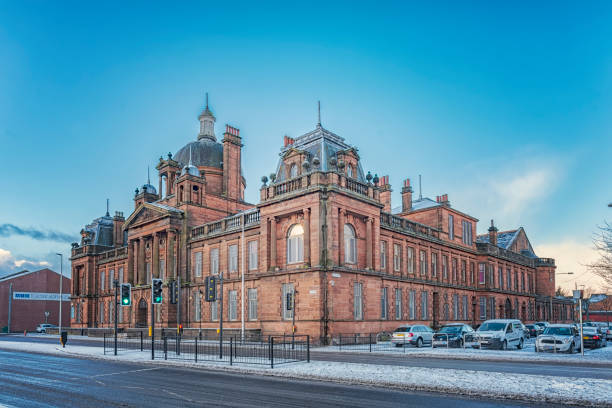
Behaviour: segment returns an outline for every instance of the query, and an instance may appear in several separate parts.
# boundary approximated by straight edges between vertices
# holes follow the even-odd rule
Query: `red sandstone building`
[[[200,116],[200,135],[177,152],[158,161],[159,182],[158,189],[148,183],[135,191],[133,212],[126,220],[121,212],[96,219],[81,231],[81,244],[73,244],[72,259],[74,327],[111,327],[113,315],[112,279],[133,284],[133,306],[120,310],[118,324],[124,327],[151,325],[150,280],[159,277],[165,282],[164,304],[156,307],[155,320],[162,327],[177,326],[177,306],[168,303],[167,283],[180,277],[181,294],[180,321],[185,327],[217,328],[220,305],[203,301],[205,277],[224,273],[223,321],[225,327],[261,330],[262,334],[290,332],[294,313],[298,332],[327,340],[335,333],[388,331],[405,322],[422,322],[436,326],[453,320],[476,324],[490,318],[516,317],[526,321],[542,320],[561,321],[572,320],[571,303],[555,299],[555,260],[536,256],[523,228],[499,233],[492,223],[487,235],[476,236],[477,219],[452,207],[447,195],[413,200],[409,178],[402,185],[402,205],[392,210],[389,176],[379,177],[364,172],[359,152],[339,136],[318,125],[314,130],[295,139],[285,137],[275,172],[262,180],[259,205],[244,202],[245,179],[241,167],[242,140],[239,130],[227,125],[220,143],[214,133],[215,118],[207,106]],[[287,309],[286,293],[295,293],[295,311]]]
[[[60,274],[46,268],[38,271],[23,271],[4,276],[0,280],[0,329],[6,331],[9,325],[9,308],[10,310],[10,332],[34,331],[38,324],[45,323],[59,325],[59,286]],[[70,303],[69,299],[72,281],[64,276],[62,284],[63,295],[62,314],[62,325],[70,326]]]

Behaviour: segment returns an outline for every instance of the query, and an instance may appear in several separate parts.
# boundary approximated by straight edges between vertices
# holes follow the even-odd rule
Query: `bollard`
[[[164,336],[164,359],[167,360],[167,337]]]
[[[230,337],[230,365],[233,365],[233,337]]]
[[[196,337],[195,340],[195,361],[197,364],[198,358],[198,337]]]

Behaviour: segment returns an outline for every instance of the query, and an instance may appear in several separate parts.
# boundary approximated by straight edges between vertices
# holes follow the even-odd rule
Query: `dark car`
[[[529,331],[529,337],[531,338],[535,338],[539,335],[542,334],[543,330],[542,330],[541,326],[533,324],[527,324],[526,327]]]
[[[602,336],[596,327],[583,327],[583,339],[584,347],[592,348],[598,348],[603,346],[604,341]]]
[[[464,336],[469,333],[473,333],[474,331],[469,325],[461,323],[454,323],[445,325],[433,335],[432,347],[463,347],[464,341]]]

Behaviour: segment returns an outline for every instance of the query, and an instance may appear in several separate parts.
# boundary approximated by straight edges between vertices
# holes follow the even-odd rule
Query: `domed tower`
[[[200,122],[200,130],[198,136],[198,140],[204,139],[208,139],[216,143],[216,138],[214,134],[214,126],[216,119],[212,112],[210,110],[208,104],[208,93],[206,93],[206,106],[198,118]]]
[[[142,204],[146,202],[153,202],[159,199],[156,188],[150,184],[149,169],[148,171],[147,183],[142,185],[142,186],[139,190],[138,187],[135,191],[135,195],[134,199],[135,203],[135,209],[139,207]]]
[[[181,169],[181,174],[177,180],[177,205],[187,204],[198,205],[204,205],[204,195],[206,182],[204,176],[197,167],[193,165],[191,155],[192,151],[190,146],[190,158],[188,164]]]

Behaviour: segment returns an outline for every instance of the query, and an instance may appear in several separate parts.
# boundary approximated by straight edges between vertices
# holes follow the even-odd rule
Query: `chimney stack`
[[[491,225],[489,229],[488,228],[489,239],[489,243],[495,246],[497,246],[497,235],[498,229],[494,226],[494,222],[495,221],[491,220]]]
[[[450,203],[448,198],[448,194],[444,194],[442,195],[436,196],[436,202],[444,206],[450,207]]]
[[[292,138],[285,135],[284,138],[284,147],[286,147],[290,145],[294,144],[295,140],[295,139]]]
[[[388,175],[380,177],[380,200],[383,205],[383,211],[391,213],[391,192],[392,194],[391,186],[389,183],[389,176]]]
[[[408,178],[404,180],[402,189],[401,193],[402,197],[402,213],[408,212],[411,211],[412,207],[412,195],[413,191],[411,186],[410,183],[410,179]]]

